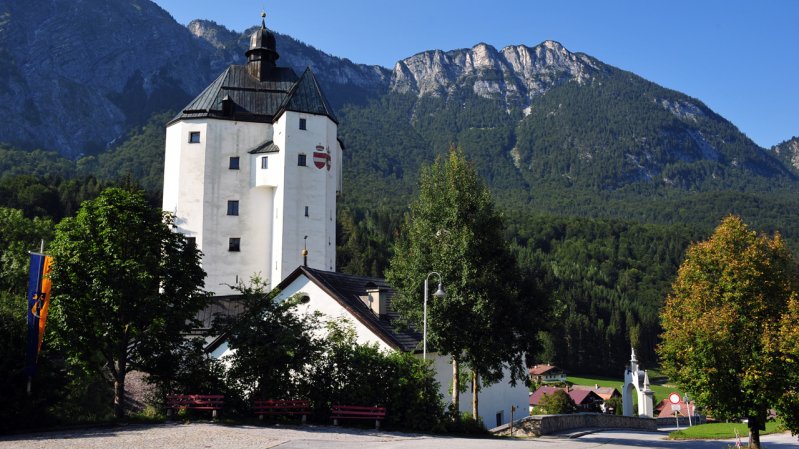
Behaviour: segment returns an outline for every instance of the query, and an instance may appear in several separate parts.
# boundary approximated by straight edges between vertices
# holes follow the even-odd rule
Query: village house
[[[531,381],[535,384],[565,382],[566,380],[566,373],[561,369],[555,366],[548,364],[534,365],[529,371]]]
[[[528,401],[530,413],[533,413],[533,408],[539,406],[544,395],[554,394],[557,390],[566,392],[575,404],[577,412],[600,412],[603,399],[591,390],[583,389],[574,390],[567,387],[541,386],[536,391],[529,395]]]

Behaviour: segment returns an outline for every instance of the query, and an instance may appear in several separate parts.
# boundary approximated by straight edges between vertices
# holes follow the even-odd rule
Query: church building
[[[192,239],[203,253],[203,268],[207,274],[205,288],[217,295],[230,295],[230,286],[258,275],[273,287],[300,265],[331,271],[335,271],[336,249],[336,200],[342,185],[342,145],[337,136],[338,122],[310,67],[300,77],[290,68],[277,66],[278,55],[274,34],[263,25],[251,35],[246,65],[231,65],[168,124],[166,134],[163,210],[175,214],[178,231]]]
[[[214,316],[241,314],[241,306],[230,286],[259,275],[281,300],[296,294],[304,295],[303,313],[320,313],[331,319],[346,319],[354,326],[359,344],[375,344],[382,349],[411,352],[421,357],[421,334],[395,325],[398,315],[391,308],[392,288],[384,280],[336,273],[336,201],[342,186],[342,145],[337,136],[338,121],[310,68],[298,77],[290,67],[279,67],[274,35],[263,25],[251,35],[246,65],[231,65],[166,126],[163,210],[174,213],[177,230],[194,241],[203,254],[202,264],[206,274],[205,288],[217,298],[198,318],[203,324],[197,333],[206,337],[206,352],[220,359],[230,352],[225,335],[208,336]],[[504,381],[483,388],[480,398],[486,427],[507,423],[517,408],[524,409],[529,394],[525,386]],[[428,353],[443,397],[447,398],[452,369],[450,356]],[[471,399],[468,393],[462,395],[461,410],[468,411]]]

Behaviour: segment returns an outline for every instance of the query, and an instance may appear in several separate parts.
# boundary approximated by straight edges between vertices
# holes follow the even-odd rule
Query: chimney
[[[387,300],[385,292],[378,287],[372,287],[367,289],[367,299],[371,310],[376,314],[380,316],[387,314]]]

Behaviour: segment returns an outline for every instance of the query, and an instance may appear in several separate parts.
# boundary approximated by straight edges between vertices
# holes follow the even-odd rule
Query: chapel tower
[[[290,67],[279,67],[275,35],[263,25],[251,35],[246,65],[231,65],[167,124],[165,158],[163,209],[175,214],[178,231],[193,239],[203,254],[203,267],[207,274],[205,288],[217,295],[230,295],[232,291],[228,286],[257,274],[273,287],[303,262],[303,249],[307,247],[307,266],[334,272],[336,255],[336,199],[342,184],[342,145],[337,136],[337,119],[309,67],[298,77]]]

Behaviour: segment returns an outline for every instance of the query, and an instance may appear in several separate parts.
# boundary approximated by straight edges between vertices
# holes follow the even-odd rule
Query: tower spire
[[[265,11],[262,10],[261,14],[262,22],[262,29],[266,29],[265,23],[265,19],[266,15]]]

